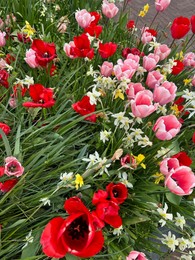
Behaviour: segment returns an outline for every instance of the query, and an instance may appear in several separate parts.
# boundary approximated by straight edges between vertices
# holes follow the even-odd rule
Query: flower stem
[[[150,28],[155,20],[159,13],[160,12],[157,12],[152,21],[149,27]]]

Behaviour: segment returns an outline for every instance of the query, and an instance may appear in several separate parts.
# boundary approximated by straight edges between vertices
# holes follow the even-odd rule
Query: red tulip
[[[4,193],[8,192],[15,186],[18,181],[18,180],[14,178],[15,179],[11,179],[4,182],[5,183],[0,182],[0,191]]]
[[[83,116],[87,115],[91,113],[95,112],[96,105],[92,105],[91,106],[89,97],[85,95],[81,100],[73,104],[72,103],[72,108],[78,113]],[[84,119],[92,122],[96,122],[96,116],[95,114],[90,116],[89,116]]]
[[[186,152],[182,151],[170,157],[173,158],[177,158],[179,162],[180,166],[186,166],[190,167],[190,166],[192,163],[192,159],[188,156]]]
[[[178,63],[172,67],[172,72],[170,72],[174,75],[178,75],[182,70],[183,72],[184,66],[183,62],[179,61],[181,60],[174,60],[175,63]]]
[[[91,16],[95,18],[91,23],[90,25],[97,25],[99,21],[101,18],[101,16],[98,12],[94,11],[93,12],[89,12]]]
[[[0,69],[0,86],[2,86],[6,88],[10,87],[9,86],[8,80],[9,76],[9,74],[6,70],[2,69]]]
[[[180,39],[182,38],[189,32],[190,28],[190,20],[188,18],[180,16],[180,17],[175,18],[172,24],[171,29],[171,34],[174,39]]]
[[[98,38],[102,31],[102,26],[98,25],[91,25],[91,23],[86,29],[85,27],[84,32],[89,34],[91,36]]]
[[[116,203],[119,204],[123,203],[126,199],[128,195],[128,191],[126,187],[123,183],[119,183],[115,184],[114,183],[110,183],[110,184],[106,186],[106,189],[109,195],[111,200]]]
[[[191,29],[194,35],[195,33],[195,15],[193,15],[190,20],[191,22]]]
[[[59,217],[53,218],[46,226],[42,233],[40,241],[42,245],[43,251],[47,256],[51,257],[60,258],[64,257],[68,253],[80,257],[86,258],[91,257],[98,253],[102,248],[104,241],[103,235],[101,230],[97,230],[94,224],[94,218],[93,216],[78,197],[73,197],[65,201],[64,207],[69,215],[66,219]]]
[[[11,130],[9,126],[7,124],[3,123],[0,122],[0,129],[6,134],[4,135],[8,135],[9,134]],[[0,140],[2,138],[1,134],[0,136]]]
[[[128,30],[130,30],[134,28],[135,27],[135,23],[134,20],[129,20],[126,26]]]
[[[108,196],[108,192],[103,190],[98,190],[98,191],[94,193],[92,201],[93,204],[95,205],[101,202],[101,201],[105,201],[106,200]]]
[[[109,58],[111,56],[115,53],[117,48],[117,44],[110,42],[104,44],[100,42],[99,45],[99,50],[98,50],[101,57],[105,59]]]
[[[4,166],[0,166],[0,177],[4,175],[5,167]]]
[[[74,37],[74,41],[75,47],[72,47],[72,51],[73,51],[75,57],[86,57],[90,59],[92,59],[94,56],[94,52],[93,48],[90,47],[90,42],[88,36],[86,34],[82,34],[82,35]]]
[[[54,94],[53,93],[53,89],[49,88],[45,88],[43,85],[39,84],[33,84],[35,85],[30,85],[29,89],[30,97],[31,97],[33,101],[28,102],[24,102],[23,105],[25,107],[41,107],[46,108],[51,107],[55,104],[55,100],[53,98]]]
[[[48,43],[43,41],[39,39],[34,39],[31,46],[31,49],[35,51],[36,61],[40,66],[44,67],[57,56],[56,53],[56,48],[54,43]]]

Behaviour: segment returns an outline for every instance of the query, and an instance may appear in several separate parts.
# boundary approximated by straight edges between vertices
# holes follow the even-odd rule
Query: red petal
[[[43,252],[48,256],[51,257],[59,258],[64,257],[67,252],[67,249],[64,244],[63,245],[61,239],[59,239],[59,235],[61,227],[65,220],[64,219],[60,217],[55,217],[57,218],[52,219],[46,226],[41,236],[40,242],[42,245]]]
[[[115,215],[106,215],[104,219],[104,220],[108,225],[109,223],[112,227],[117,228],[119,228],[122,224],[122,220],[120,216],[119,215],[113,216]]]
[[[76,197],[76,196],[66,200],[64,204],[64,208],[67,212],[67,213],[71,215],[72,214],[81,212],[89,214],[89,211],[80,199],[81,198],[77,198],[79,197]]]

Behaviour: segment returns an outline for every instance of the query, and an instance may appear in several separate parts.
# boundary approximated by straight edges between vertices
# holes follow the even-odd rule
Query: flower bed
[[[194,125],[195,111],[195,54],[193,49],[195,29],[195,15],[188,17],[179,16],[167,26],[166,31],[173,39],[169,45],[165,44],[165,31],[158,31],[158,15],[163,16],[164,9],[169,8],[170,0],[156,0],[153,4],[157,10],[151,24],[137,28],[138,21],[146,16],[150,7],[147,3],[137,15],[137,20],[130,20],[125,9],[131,5],[130,1],[123,1],[119,4],[114,1],[67,1],[65,6],[61,1],[15,0],[3,6],[0,22],[0,108],[0,147],[2,155],[0,159],[0,230],[1,244],[0,258],[5,259],[73,259],[86,258],[139,260],[160,258],[165,259],[173,252],[178,252],[180,259],[193,259],[195,244],[194,224],[195,200],[193,189],[195,185],[194,165],[195,151],[195,129]]]

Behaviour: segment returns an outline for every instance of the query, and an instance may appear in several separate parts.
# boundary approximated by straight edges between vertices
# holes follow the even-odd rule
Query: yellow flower
[[[183,82],[184,82],[184,86],[189,85],[190,82],[191,84],[192,79],[184,79]]]
[[[79,186],[82,187],[84,185],[83,178],[80,174],[76,174],[75,185],[76,183],[76,190],[78,190]]]
[[[184,57],[183,55],[183,51],[179,51],[181,52],[176,54],[176,58],[174,59],[178,60],[178,59],[182,61]]]
[[[28,21],[25,21],[25,26],[22,30],[22,32],[26,33],[27,35],[27,37],[29,37],[35,33],[36,32],[34,28],[32,28],[30,24],[29,25]]]
[[[147,13],[149,9],[149,4],[145,4],[147,5],[144,5],[143,10],[141,10],[138,16],[144,17]]]
[[[123,100],[124,100],[124,94],[123,94],[121,89],[117,89],[115,92],[114,100],[115,99],[119,98]]]
[[[139,156],[134,156],[133,154],[133,156],[136,160],[137,165],[141,164],[139,165],[144,169],[146,169],[146,165],[143,163],[142,162],[145,158],[146,157],[142,154],[137,155]]]
[[[140,11],[140,12],[138,16],[144,17],[145,16],[145,12],[144,11]]]
[[[157,184],[159,184],[159,182],[164,180],[165,178],[163,174],[158,172],[156,172],[153,176],[155,179],[154,183]]]
[[[180,112],[177,105],[175,103],[174,105],[170,107],[173,112],[174,112],[175,116],[177,116],[177,118],[180,114]]]
[[[145,6],[144,4],[144,8],[143,10],[146,14],[148,12],[149,8],[149,4],[146,4]]]

